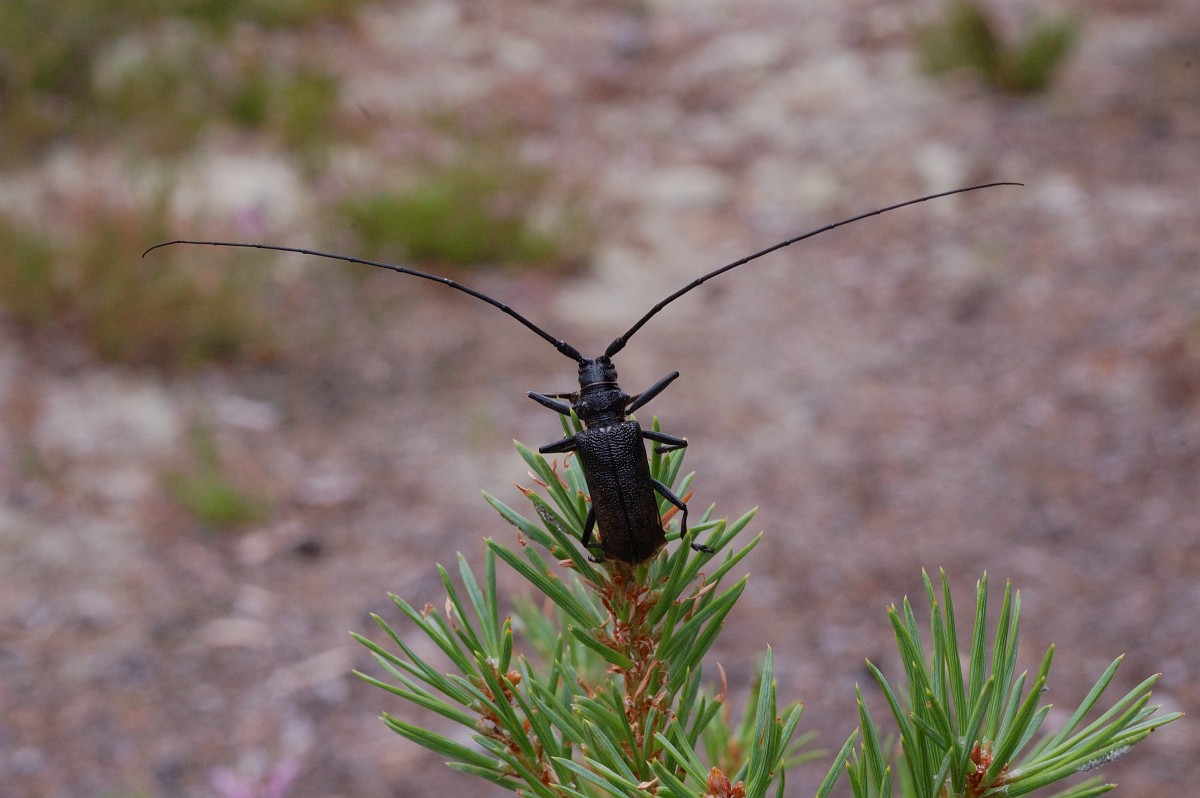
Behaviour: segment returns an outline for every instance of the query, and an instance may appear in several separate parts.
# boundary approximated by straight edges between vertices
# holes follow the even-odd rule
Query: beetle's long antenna
[[[623,349],[629,339],[648,321],[669,304],[707,281],[728,271],[780,249],[836,228],[907,206],[943,197],[991,187],[1008,185],[1019,186],[1024,184],[1009,182],[992,182],[924,196],[858,215],[802,234],[779,243],[726,265],[694,280],[656,304],[626,332],[612,342],[604,353],[610,357]]]
[[[562,354],[578,362],[584,358],[574,347],[556,338],[507,305],[491,297],[448,278],[435,275],[393,264],[348,256],[300,248],[254,243],[195,240],[174,240],[155,245],[143,252],[142,257],[155,249],[180,244],[248,248],[300,254],[373,266],[437,282],[455,289],[481,300],[499,309],[551,344]]]

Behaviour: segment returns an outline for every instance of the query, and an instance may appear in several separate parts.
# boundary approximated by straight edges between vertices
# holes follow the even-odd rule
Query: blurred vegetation
[[[281,152],[312,183],[327,179],[329,145],[357,132],[337,123],[341,81],[313,59],[314,48],[294,45],[315,26],[349,22],[364,0],[106,0],[8,0],[0,5],[0,175],[8,171],[17,180],[39,180],[39,164],[55,152],[109,151],[135,168],[170,175],[173,162],[221,134],[235,134],[262,150]],[[143,248],[174,237],[165,195],[143,208],[127,197],[67,197],[53,215],[15,205],[0,214],[0,305],[4,319],[29,334],[66,335],[77,339],[102,361],[172,369],[223,360],[267,359],[279,354],[266,302],[267,270],[234,251],[163,251],[141,261]],[[503,263],[555,268],[580,262],[588,231],[572,201],[545,202],[549,175],[513,158],[513,129],[477,131],[450,111],[428,121],[429,132],[469,154],[435,166],[419,166],[420,181],[405,190],[374,190],[358,198],[329,197],[317,205],[322,223],[310,226],[326,247],[376,259],[417,261],[433,271]]]
[[[577,238],[585,234],[578,218],[565,211],[550,222],[549,229],[536,229],[531,220],[548,176],[544,172],[520,164],[501,151],[489,156],[472,158],[440,168],[408,191],[383,191],[371,195],[346,199],[340,204],[340,212],[359,237],[361,256],[378,260],[411,259],[432,268],[458,268],[497,263],[524,265],[569,264],[579,258]]]
[[[169,495],[201,523],[215,528],[226,529],[260,520],[265,517],[269,506],[265,499],[255,496],[239,487],[224,473],[221,467],[215,441],[211,431],[199,427],[192,433],[191,448],[195,466],[191,473],[171,473],[164,482]]]
[[[980,4],[974,0],[951,0],[944,9],[941,19],[925,27],[918,33],[917,44],[922,68],[935,75],[966,68],[973,69],[986,83],[999,90],[1016,94],[1032,94],[1046,89],[1069,55],[1080,34],[1081,22],[1077,16],[1038,17],[1013,41],[1005,42]]]
[[[305,155],[318,156],[329,142],[339,90],[336,78],[303,66],[292,71],[269,67],[261,52],[215,68],[206,63],[204,47],[198,46],[150,56],[123,65],[96,91],[98,107],[88,109],[87,123],[80,125],[84,135],[99,139],[105,131],[121,128],[123,140],[158,155],[179,154],[195,144],[202,129],[225,122],[240,130],[268,134],[282,145]]]
[[[7,143],[0,155],[0,166],[16,163],[63,139],[99,142],[111,139],[118,129],[122,139],[158,153],[181,152],[191,145],[202,126],[225,118],[244,126],[275,131],[291,146],[306,134],[324,135],[325,125],[310,123],[326,120],[337,96],[337,85],[328,76],[278,74],[266,69],[260,56],[242,61],[230,55],[232,30],[240,22],[266,29],[307,26],[322,21],[348,19],[361,0],[72,0],[55,4],[38,0],[5,0],[0,6],[0,134]],[[277,94],[279,107],[270,106],[267,97]]]
[[[27,330],[43,329],[74,334],[91,345],[95,354],[105,361],[166,367],[189,366],[213,360],[253,357],[260,360],[272,356],[276,348],[255,298],[264,279],[261,270],[228,268],[227,262],[200,271],[169,262],[140,259],[142,242],[163,239],[166,228],[161,214],[99,209],[82,221],[71,240],[45,235],[0,216],[0,252],[9,265],[0,271],[0,298],[11,320]]]
[[[361,2],[326,0],[79,0],[52,4],[39,0],[8,0],[0,5],[0,119],[0,171],[33,165],[56,145],[118,147],[141,158],[182,154],[195,144],[202,130],[216,124],[259,133],[304,156],[316,155],[329,141],[339,88],[336,78],[309,67],[275,65],[259,47],[245,54],[230,42],[235,25],[282,29],[347,18]],[[10,216],[0,216],[0,304],[19,327],[76,335],[102,360],[167,367],[188,366],[213,360],[269,356],[275,351],[256,296],[263,277],[248,269],[229,269],[229,259],[216,259],[216,269],[183,268],[181,254],[142,262],[141,249],[169,235],[164,207],[137,208],[120,198],[114,208],[70,197],[70,208],[52,229]]]

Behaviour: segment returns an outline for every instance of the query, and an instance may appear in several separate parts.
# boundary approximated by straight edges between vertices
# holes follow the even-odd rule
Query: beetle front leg
[[[679,449],[686,448],[688,444],[686,438],[681,438],[657,431],[651,430],[642,430],[642,437],[648,440],[655,441],[666,445],[655,447],[655,452],[661,454]]]
[[[675,371],[663,378],[641,393],[630,398],[625,409],[626,414],[631,414],[639,408],[647,403],[661,392],[673,381],[679,377],[679,372]]]
[[[566,402],[560,401],[561,398],[572,398],[576,394],[544,394],[530,391],[527,395],[532,399],[542,405],[556,412],[566,416],[570,416],[573,409],[572,405]]]

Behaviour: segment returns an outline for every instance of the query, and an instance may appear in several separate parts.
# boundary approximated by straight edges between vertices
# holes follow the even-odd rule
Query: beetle
[[[803,233],[704,274],[658,302],[627,331],[612,341],[601,356],[587,358],[571,345],[544,330],[503,302],[448,278],[389,263],[301,248],[254,243],[178,239],[156,245],[144,251],[143,256],[156,249],[181,244],[248,248],[300,254],[373,266],[437,282],[469,295],[499,309],[554,346],[558,352],[578,362],[578,391],[558,393],[529,392],[528,397],[563,416],[577,415],[584,429],[538,449],[542,454],[576,452],[591,498],[580,543],[587,549],[600,548],[599,562],[610,560],[634,566],[652,557],[667,541],[655,493],[680,510],[680,538],[687,539],[688,506],[669,487],[651,477],[644,440],[657,444],[656,451],[662,453],[687,447],[687,439],[643,428],[629,416],[664,390],[680,375],[676,370],[633,397],[620,390],[612,358],[624,348],[630,338],[667,305],[711,279],[775,251],[836,228],[917,203],[991,187],[1023,184],[1008,182],[993,182],[927,195],[871,211]],[[706,546],[690,541],[693,550],[711,552]],[[592,542],[597,526],[600,532],[599,547]]]

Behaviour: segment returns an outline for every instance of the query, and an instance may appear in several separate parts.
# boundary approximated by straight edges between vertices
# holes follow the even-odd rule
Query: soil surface
[[[984,570],[997,591],[1010,579],[1023,598],[1024,663],[1033,668],[1052,642],[1058,651],[1048,694],[1061,721],[1113,657],[1126,654],[1113,695],[1160,671],[1155,701],[1185,712],[1200,703],[1200,150],[1200,14],[1192,1],[1079,0],[1085,26],[1079,48],[1048,93],[1005,97],[964,76],[934,81],[915,69],[911,24],[929,5],[861,0],[542,3],[421,0],[367,7],[352,25],[297,37],[345,80],[344,109],[389,122],[369,145],[339,152],[334,169],[347,184],[385,185],[411,149],[438,146],[432,110],[513,125],[520,157],[549,168],[559,197],[581,193],[600,233],[585,268],[570,277],[492,272],[465,277],[586,351],[598,351],[658,299],[699,274],[805,230],[920,194],[999,179],[1025,182],[904,209],[787,248],[701,288],[651,321],[616,359],[630,394],[676,368],[683,376],[649,406],[668,432],[689,437],[687,468],[697,472],[693,505],[736,517],[753,505],[765,540],[745,563],[753,578],[715,650],[739,708],[757,654],[773,646],[781,698],[807,702],[802,727],[834,750],[853,727],[856,681],[881,717],[886,707],[864,671],[864,657],[898,672],[885,607],[921,592],[920,569],[946,569],[964,606]],[[481,487],[516,505],[525,470],[510,440],[539,444],[560,437],[558,421],[524,392],[570,390],[575,368],[508,318],[449,290],[380,273],[345,292],[304,304],[279,362],[177,375],[102,366],[80,355],[78,342],[0,337],[0,786],[3,796],[215,796],[217,766],[251,779],[284,762],[300,769],[290,797],[494,793],[387,731],[375,717],[383,710],[421,717],[348,673],[375,665],[346,630],[372,633],[371,611],[401,622],[386,593],[442,604],[435,562],[482,561],[483,537],[515,538],[478,495]],[[189,429],[211,428],[223,468],[272,504],[265,522],[231,534],[205,529],[166,497],[162,476],[189,462]],[[1190,718],[1163,730],[1104,772],[1125,796],[1178,796],[1200,781],[1200,734]],[[219,188],[222,166],[272,198],[273,153],[219,141],[195,157]],[[308,203],[279,203],[264,238],[303,245]],[[259,201],[249,195],[176,198],[179,231],[191,229],[184,207],[207,208],[197,232],[219,229],[221,202]],[[790,776],[788,795],[811,795],[822,766]],[[1014,28],[1036,2],[1001,4]]]

